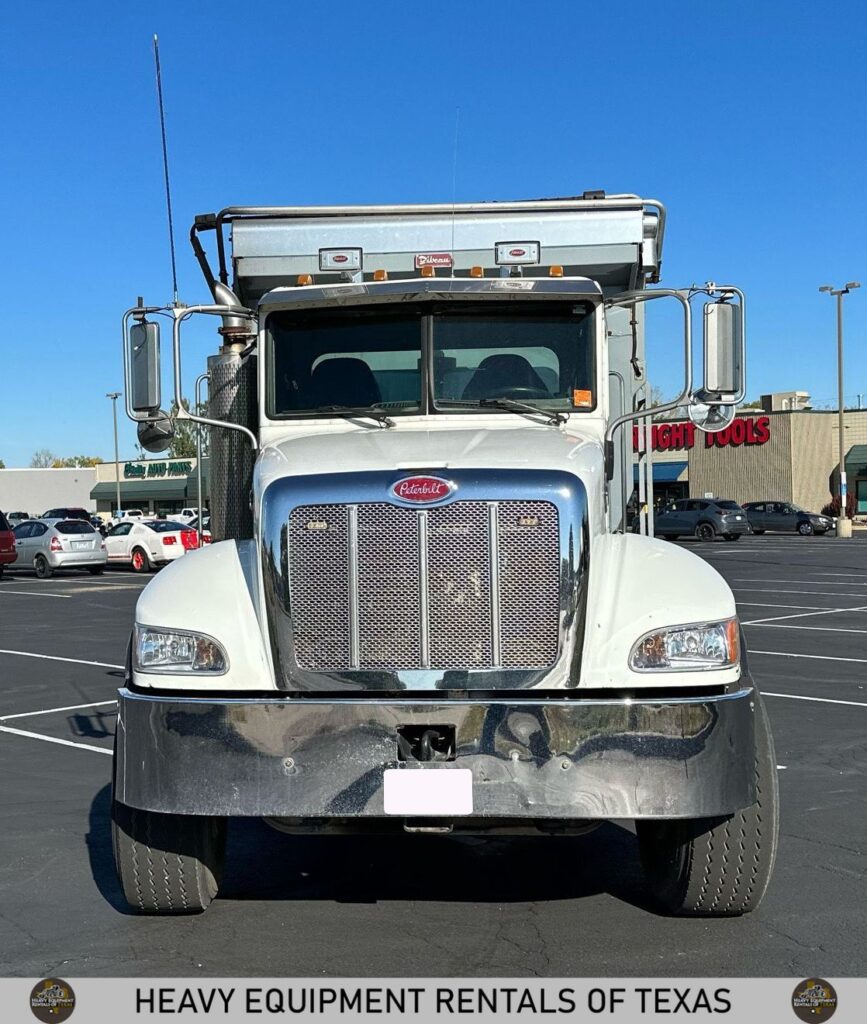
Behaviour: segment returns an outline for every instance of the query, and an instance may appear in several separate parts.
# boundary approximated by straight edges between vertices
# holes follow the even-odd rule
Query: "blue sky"
[[[181,300],[191,303],[209,298],[186,240],[193,214],[236,204],[450,201],[455,113],[460,108],[456,193],[458,201],[576,194],[590,187],[657,197],[669,207],[663,283],[674,287],[712,278],[740,283],[750,298],[748,393],[803,388],[821,405],[836,396],[834,308],[818,285],[864,279],[865,288],[846,299],[846,395],[867,392],[867,237],[864,43],[867,15],[860,4],[656,2],[607,4],[579,2],[296,3],[49,3],[5,5],[0,32],[4,55],[0,70],[5,308],[0,327],[0,456],[8,466],[28,465],[34,449],[113,457],[110,402],[103,395],[122,386],[118,319],[139,293],[157,305],[172,298],[150,36],[160,33],[178,243]],[[216,341],[204,328],[192,335],[185,364],[189,378]],[[660,357],[650,376],[671,392],[681,371],[677,359]],[[654,352],[677,352],[675,323],[660,315]],[[121,419],[121,458],[133,456],[134,428]]]

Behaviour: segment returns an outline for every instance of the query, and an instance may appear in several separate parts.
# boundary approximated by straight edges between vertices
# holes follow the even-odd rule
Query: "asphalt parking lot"
[[[867,932],[867,540],[768,535],[729,544],[683,544],[717,567],[734,589],[747,637],[753,674],[767,701],[775,736],[782,800],[782,837],[775,875],[763,906],[751,916],[729,921],[659,917],[646,906],[634,837],[628,829],[609,824],[585,838],[460,840],[412,835],[394,839],[284,837],[257,821],[232,822],[226,878],[219,898],[204,915],[192,918],[141,918],[127,912],[114,878],[109,833],[110,754],[115,720],[113,702],[136,598],[145,580],[122,572],[41,580],[12,571],[0,583],[0,974],[8,976],[317,976],[590,976],[863,975]]]

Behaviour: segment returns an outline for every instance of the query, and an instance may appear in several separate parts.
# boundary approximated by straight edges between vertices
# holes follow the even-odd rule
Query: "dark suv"
[[[690,498],[679,500],[656,514],[654,525],[656,535],[672,539],[691,535],[703,541],[712,541],[719,535],[727,541],[736,541],[743,535],[751,532],[747,515],[743,508],[734,501],[719,499],[701,499]]]
[[[91,519],[91,513],[82,508],[70,507],[60,507],[51,509],[38,518],[45,520],[53,519],[72,520],[82,520],[89,523]]]
[[[762,534],[767,530],[792,532],[797,531],[800,535],[824,534],[833,527],[835,521],[830,517],[806,511],[789,502],[768,502],[749,502],[744,504],[750,525],[755,534]]]

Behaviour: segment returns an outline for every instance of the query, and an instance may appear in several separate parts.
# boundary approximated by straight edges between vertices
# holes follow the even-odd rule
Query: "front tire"
[[[37,578],[42,579],[47,579],[53,576],[54,570],[43,555],[37,554],[34,560],[34,568]]]
[[[132,909],[149,914],[189,914],[205,911],[217,894],[222,875],[225,854],[226,819],[213,817],[157,813],[133,808],[112,799],[112,841],[117,876],[126,899]]]
[[[93,566],[89,567],[89,573],[94,576],[102,575],[104,572],[104,566],[101,565],[97,566]]]
[[[759,535],[763,535],[766,531],[763,529],[753,529],[753,534],[758,536]]]
[[[705,819],[635,822],[641,858],[649,888],[655,903],[665,913],[688,916],[738,916],[752,911],[760,904],[769,883],[777,852],[779,828],[779,798],[775,753],[766,711],[761,697],[756,694],[756,738],[755,761],[757,799],[754,804],[729,816]]]
[[[724,540],[728,542],[733,542],[739,540],[741,535],[739,534],[726,534],[722,536],[724,536]]]
[[[798,525],[797,530],[800,535],[805,536],[809,536],[814,533],[814,529],[812,525],[808,522],[803,522]]]
[[[713,525],[705,522],[697,525],[694,532],[695,537],[702,542],[710,542],[714,540],[716,535]]]

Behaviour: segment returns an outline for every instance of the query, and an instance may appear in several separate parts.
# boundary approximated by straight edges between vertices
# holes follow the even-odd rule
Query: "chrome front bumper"
[[[120,689],[114,794],[124,804],[153,811],[224,816],[268,816],[306,818],[383,818],[383,770],[398,767],[397,729],[407,726],[455,726],[456,759],[424,766],[424,770],[470,769],[473,774],[473,818],[578,819],[705,817],[731,813],[754,802],[754,689],[747,687],[724,696],[681,699],[523,700],[228,699],[156,696]]]

